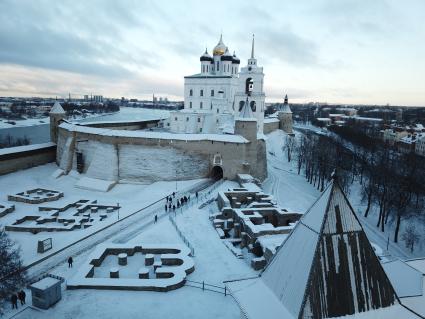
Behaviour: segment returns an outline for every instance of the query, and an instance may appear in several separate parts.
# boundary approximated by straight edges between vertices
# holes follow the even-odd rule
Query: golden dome
[[[220,37],[219,43],[214,47],[213,51],[213,55],[215,56],[219,55],[219,56],[223,55],[226,51],[226,47],[227,48],[224,44],[222,40],[222,34]]]

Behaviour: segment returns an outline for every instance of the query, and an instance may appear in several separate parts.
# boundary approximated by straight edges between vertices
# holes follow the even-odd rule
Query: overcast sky
[[[235,50],[243,66],[249,57],[252,33],[256,36],[256,56],[265,73],[265,90],[267,101],[279,101],[286,92],[294,103],[310,101],[379,104],[425,105],[425,0],[302,0],[250,1],[245,0],[219,1],[158,1],[104,0],[76,1],[0,0],[0,96],[17,95],[65,96],[70,92],[75,95],[100,94],[110,97],[127,97],[150,98],[153,94],[181,99],[183,92],[183,76],[200,72],[199,58],[207,46],[210,53],[218,41],[221,31],[225,43],[231,51]]]

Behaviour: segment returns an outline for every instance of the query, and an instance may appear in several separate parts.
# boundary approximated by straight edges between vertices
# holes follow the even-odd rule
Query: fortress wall
[[[0,155],[0,175],[2,175],[24,169],[30,168],[36,166],[41,165],[55,161],[56,153],[56,144],[50,143],[38,144],[10,148],[6,149],[2,149]]]
[[[264,123],[263,132],[264,134],[268,134],[278,129],[279,129],[279,127],[280,121],[277,119],[265,119]]]
[[[175,180],[177,171],[177,179],[181,180],[195,178],[207,177],[211,172],[214,155],[218,153],[222,155],[224,178],[234,179],[239,172],[248,173],[262,180],[267,176],[266,163],[265,145],[263,140],[259,140],[252,143],[242,143],[204,140],[198,141],[188,140],[158,139],[134,137],[121,137],[79,132],[75,132],[76,136],[75,148],[84,153],[85,173],[93,160],[93,155],[99,144],[117,145],[115,148],[100,146],[103,150],[104,162],[111,166],[114,161],[107,160],[113,156],[110,152],[119,152],[117,174],[119,180],[131,180],[143,182],[150,182],[160,180]],[[62,156],[63,144],[72,132],[59,127],[59,136],[58,159]],[[73,167],[76,168],[75,155]],[[250,163],[247,170],[246,163]]]

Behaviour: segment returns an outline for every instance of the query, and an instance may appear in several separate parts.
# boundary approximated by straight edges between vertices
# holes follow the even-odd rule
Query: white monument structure
[[[178,133],[233,133],[235,119],[246,103],[250,107],[254,116],[257,120],[257,131],[262,134],[264,117],[265,97],[263,89],[263,81],[264,77],[263,68],[257,65],[257,60],[254,55],[254,36],[252,42],[251,56],[248,60],[247,65],[239,70],[240,61],[235,53],[231,54],[228,48],[223,42],[222,35],[218,43],[214,48],[212,57],[206,50],[200,58],[201,66],[200,73],[185,77],[184,90],[184,110],[172,112],[165,125],[171,132]]]

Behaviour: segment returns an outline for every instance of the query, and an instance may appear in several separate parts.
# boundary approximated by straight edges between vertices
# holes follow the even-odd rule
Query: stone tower
[[[50,134],[51,142],[57,143],[58,135],[58,127],[60,123],[60,121],[66,118],[66,113],[59,102],[57,101],[56,101],[53,106],[49,114],[50,120]]]
[[[286,94],[285,97],[284,102],[283,104],[279,106],[278,113],[279,124],[279,128],[288,134],[293,134],[292,123],[293,125],[292,112],[288,103],[288,98]]]
[[[267,176],[266,149],[264,140],[257,137],[257,119],[248,102],[248,97],[245,103],[239,114],[239,117],[235,117],[235,124],[234,133],[243,137],[249,141],[244,147],[244,149],[241,153],[241,157],[243,170],[239,173],[247,173],[257,177],[261,180],[265,179]]]

